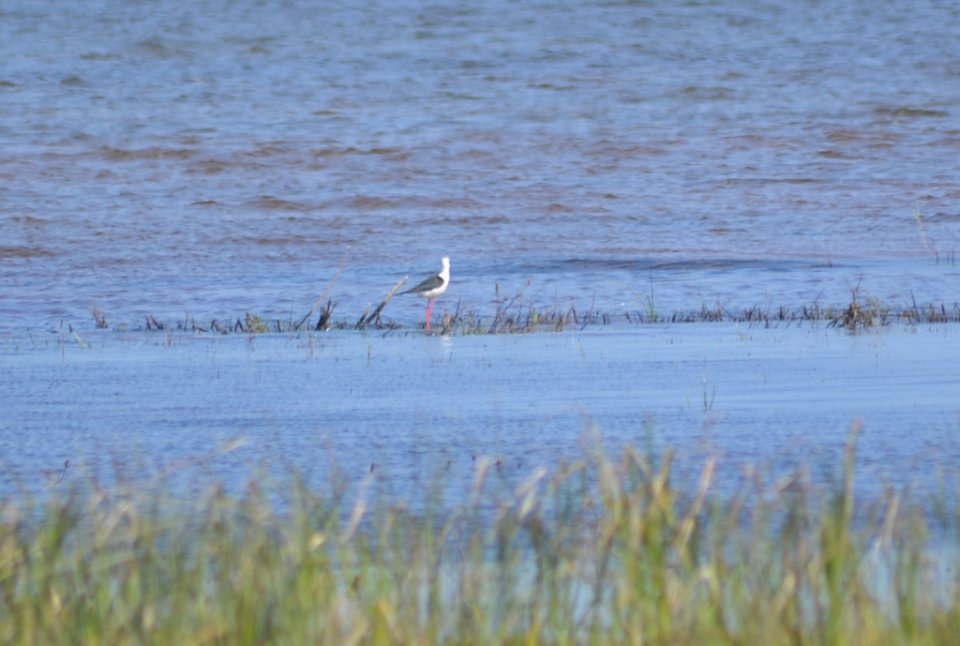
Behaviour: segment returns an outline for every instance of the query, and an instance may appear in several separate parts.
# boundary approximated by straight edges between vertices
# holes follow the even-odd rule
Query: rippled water
[[[0,495],[16,484],[29,490],[47,487],[44,471],[54,471],[70,459],[69,481],[91,471],[109,480],[117,467],[123,473],[203,470],[216,478],[241,484],[260,464],[275,476],[295,466],[314,482],[328,483],[333,468],[357,483],[373,471],[387,491],[403,495],[440,477],[468,489],[481,456],[499,459],[497,473],[512,485],[527,477],[534,467],[582,459],[601,444],[616,455],[624,445],[676,451],[678,480],[694,483],[708,456],[719,460],[717,487],[729,490],[751,464],[773,479],[805,469],[811,482],[822,483],[837,473],[852,426],[863,424],[857,452],[858,484],[875,495],[883,484],[913,487],[924,496],[955,492],[960,451],[959,327],[890,328],[878,333],[850,335],[820,325],[769,329],[715,323],[711,325],[646,325],[622,332],[611,328],[576,333],[450,337],[353,333],[204,337],[100,331],[84,338],[82,346],[70,334],[55,342],[47,338],[0,353],[0,390],[9,402],[0,425]],[[245,442],[236,452],[221,455],[218,448],[240,437]]]
[[[360,336],[217,340],[135,332],[150,314],[162,321],[260,316],[299,319],[324,293],[337,303],[336,315],[353,321],[405,274],[416,278],[438,269],[441,255],[452,257],[453,283],[437,307],[490,312],[496,294],[517,294],[532,303],[620,313],[655,308],[661,315],[715,305],[728,308],[847,304],[851,290],[892,303],[957,303],[960,238],[960,7],[953,1],[885,2],[396,2],[33,2],[6,0],[0,8],[0,399],[5,466],[12,474],[36,473],[87,447],[127,437],[161,461],[205,451],[227,436],[251,434],[260,456],[269,437],[285,456],[316,458],[315,434],[334,436],[353,468],[402,456],[394,471],[405,475],[417,450],[456,453],[458,469],[477,451],[551,459],[572,452],[587,416],[596,418],[611,441],[637,440],[649,414],[667,442],[683,446],[706,423],[697,408],[714,382],[721,418],[714,436],[728,453],[777,461],[801,437],[833,459],[855,417],[867,417],[868,463],[915,475],[929,452],[956,457],[955,333],[923,328],[850,338],[835,330],[786,337],[772,354],[753,342],[736,346],[764,358],[727,360],[717,330],[696,327],[664,333],[687,341],[658,346],[659,328],[607,329],[598,336],[487,340]],[[418,298],[397,298],[384,314],[412,330],[423,315]],[[94,331],[93,307],[106,316],[108,330]]]
[[[826,3],[505,2],[275,3],[247,2],[11,2],[0,7],[0,182],[1,326],[6,329],[86,321],[94,303],[115,323],[142,324],[143,316],[212,318],[254,312],[279,316],[305,313],[352,250],[331,295],[351,318],[379,299],[401,275],[433,272],[442,254],[453,257],[454,285],[449,295],[471,309],[489,306],[496,284],[542,302],[619,311],[645,304],[652,291],[661,309],[846,302],[858,281],[863,293],[894,302],[956,300],[960,183],[960,48],[960,10],[954,2]],[[418,320],[420,303],[396,302],[388,314],[411,326]]]

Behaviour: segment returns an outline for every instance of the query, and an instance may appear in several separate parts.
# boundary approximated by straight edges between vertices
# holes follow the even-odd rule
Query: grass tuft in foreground
[[[598,453],[556,470],[536,469],[525,480],[504,490],[493,460],[478,460],[473,484],[460,507],[452,510],[433,502],[420,512],[400,501],[380,501],[363,485],[356,501],[346,504],[342,489],[320,495],[295,479],[289,486],[270,491],[254,482],[238,495],[215,486],[195,500],[176,499],[170,492],[76,486],[43,502],[5,501],[0,524],[0,633],[1,643],[333,643],[622,643],[683,644],[706,643],[948,643],[960,633],[956,542],[947,542],[931,552],[927,516],[896,493],[867,506],[854,498],[853,445],[846,452],[841,480],[822,492],[799,477],[722,496],[714,491],[714,462],[705,463],[698,483],[681,490],[672,485],[669,453],[661,461],[627,448],[616,463]]]

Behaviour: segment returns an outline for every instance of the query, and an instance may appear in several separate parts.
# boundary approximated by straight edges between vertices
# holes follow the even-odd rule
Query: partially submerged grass
[[[818,302],[792,307],[782,305],[733,309],[717,304],[713,306],[702,305],[698,310],[678,311],[663,316],[655,306],[653,284],[644,309],[611,313],[592,308],[580,309],[575,306],[543,306],[526,299],[522,288],[511,296],[501,294],[497,284],[491,309],[466,309],[459,300],[452,312],[443,310],[434,326],[435,334],[483,335],[562,331],[600,325],[733,322],[766,327],[804,323],[823,323],[830,327],[843,328],[851,332],[899,323],[908,325],[950,323],[960,323],[960,303],[949,304],[942,302],[919,305],[912,296],[910,304],[890,304],[876,298],[861,296],[859,281],[850,291],[850,302],[845,306],[822,305]],[[229,320],[212,319],[208,324],[189,316],[171,324],[151,315],[145,317],[146,330],[182,331],[219,334],[238,333],[253,335],[268,333],[289,333],[312,329],[316,331],[341,330],[404,330],[400,323],[383,317],[383,311],[406,281],[405,276],[395,284],[371,313],[367,307],[354,321],[332,318],[338,303],[328,296],[349,256],[345,256],[328,287],[300,320],[269,319],[249,312]],[[95,304],[90,310],[97,328],[108,328],[106,314]]]
[[[960,303],[890,304],[875,298],[862,298],[858,289],[852,289],[850,303],[844,307],[812,303],[793,308],[784,306],[731,309],[719,305],[661,315],[652,306],[643,311],[603,312],[594,308],[583,310],[576,307],[538,306],[518,296],[494,299],[492,311],[465,309],[459,300],[452,312],[444,311],[434,323],[434,333],[470,335],[558,332],[571,329],[583,329],[587,326],[733,322],[765,327],[806,323],[820,323],[855,333],[861,330],[898,324],[906,325],[960,323]],[[146,317],[145,328],[149,330],[170,330],[221,334],[236,333],[251,334],[296,332],[311,328],[318,331],[337,330],[376,330],[395,331],[404,329],[398,321],[382,318],[382,310],[392,294],[371,313],[364,311],[355,322],[332,318],[338,303],[329,298],[319,309],[316,323],[306,316],[301,321],[269,319],[250,313],[229,321],[215,319],[205,324],[191,317],[168,324],[151,315]],[[96,327],[104,327],[105,316],[98,309],[95,315]]]
[[[297,478],[284,487],[253,482],[238,494],[215,485],[197,499],[184,500],[167,491],[75,486],[42,502],[5,501],[0,524],[0,637],[2,643],[541,643],[947,643],[960,633],[960,593],[955,569],[960,551],[953,537],[931,552],[928,515],[894,492],[871,504],[854,499],[853,443],[844,456],[841,479],[824,491],[800,476],[769,485],[747,484],[736,494],[716,492],[713,461],[704,464],[699,481],[680,488],[673,483],[670,453],[661,459],[627,448],[616,462],[597,452],[552,473],[541,467],[506,490],[494,486],[495,461],[478,459],[474,481],[459,507],[449,508],[432,496],[420,508],[398,498],[377,499],[373,473],[349,506],[340,486],[319,494]]]

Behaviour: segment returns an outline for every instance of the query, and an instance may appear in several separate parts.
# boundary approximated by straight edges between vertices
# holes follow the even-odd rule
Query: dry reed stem
[[[372,322],[376,322],[378,328],[380,325],[380,314],[385,307],[398,291],[406,282],[408,278],[405,275],[401,280],[397,282],[373,312],[368,316],[361,316],[355,327],[357,330],[364,329]]]

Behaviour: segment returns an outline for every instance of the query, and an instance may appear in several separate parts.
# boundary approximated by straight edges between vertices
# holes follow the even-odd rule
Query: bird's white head
[[[449,257],[445,256],[441,259],[442,265],[442,269],[440,274],[444,279],[445,283],[449,281],[450,269],[450,262]]]

